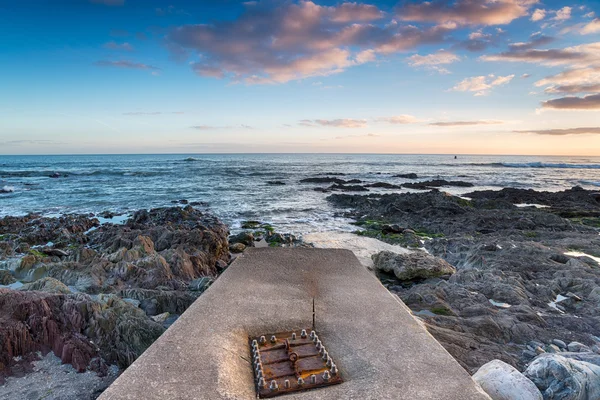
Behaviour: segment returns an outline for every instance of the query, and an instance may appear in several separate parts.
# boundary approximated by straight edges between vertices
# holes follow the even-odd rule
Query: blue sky
[[[0,154],[112,153],[313,152],[549,154],[600,155],[600,1],[472,0],[417,2],[256,1],[142,1],[130,0],[0,1]]]

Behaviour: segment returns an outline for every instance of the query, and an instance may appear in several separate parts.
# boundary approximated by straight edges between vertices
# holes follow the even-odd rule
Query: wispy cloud
[[[190,128],[198,130],[211,130],[230,129],[234,129],[238,128],[247,129],[254,129],[253,127],[248,125],[242,124],[238,125],[230,126],[221,126],[201,125],[191,126]]]
[[[335,139],[340,140],[340,139],[357,138],[369,138],[380,137],[382,136],[378,134],[368,133],[370,134],[360,135],[351,135],[339,136],[335,137]]]
[[[310,127],[324,126],[328,127],[345,128],[362,128],[367,127],[367,120],[363,119],[339,119],[327,120],[323,119],[309,120],[305,119],[300,121],[298,125]]]
[[[105,48],[112,50],[130,51],[134,50],[133,46],[127,42],[122,43],[118,43],[114,41],[110,41],[104,45],[104,49]]]
[[[566,6],[562,8],[556,11],[555,10],[555,15],[552,19],[556,21],[563,21],[567,20],[571,18],[571,14],[572,8],[567,6]]]
[[[461,81],[449,90],[455,91],[468,92],[473,92],[475,96],[483,96],[489,94],[489,92],[493,87],[503,85],[509,83],[514,78],[514,74],[506,76],[496,76],[492,74],[485,76],[479,76],[467,78]]]
[[[600,94],[593,94],[582,97],[573,96],[554,99],[543,102],[541,106],[544,108],[566,110],[600,110]]]
[[[443,1],[437,1],[410,3],[397,9],[397,17],[401,20],[408,21],[431,22],[442,24],[453,23],[459,25],[502,25],[507,24],[520,17],[526,16],[530,7],[538,1],[534,0],[457,0],[453,2],[447,0]]]
[[[541,135],[545,135],[560,136],[569,135],[592,134],[600,134],[600,127],[583,127],[579,128],[555,129],[527,130],[516,130],[512,132],[519,133],[531,133]]]
[[[151,65],[140,63],[133,62],[125,60],[113,61],[102,60],[96,62],[95,65],[101,67],[110,67],[130,69],[147,70],[156,71],[160,71],[160,68]]]
[[[520,62],[538,63],[551,66],[563,65],[582,66],[588,66],[596,63],[600,63],[600,42],[596,42],[559,49],[533,49],[511,48],[509,51],[497,54],[486,55],[479,58],[485,61],[497,61]]]
[[[384,122],[392,124],[409,124],[421,122],[423,121],[421,120],[416,117],[411,115],[404,114],[402,115],[387,117],[379,117],[375,119],[375,121],[382,122]]]
[[[473,120],[471,121],[445,121],[433,122],[428,125],[435,126],[443,127],[464,126],[487,125],[505,124],[505,121],[495,120]]]
[[[422,55],[416,54],[407,58],[410,65],[414,67],[423,67],[427,69],[433,70],[443,74],[448,74],[451,72],[449,70],[440,66],[450,64],[460,60],[460,57],[453,53],[445,50],[440,50],[438,52],[426,55]]]
[[[597,18],[582,27],[579,32],[584,35],[596,33],[600,33],[600,18]]]

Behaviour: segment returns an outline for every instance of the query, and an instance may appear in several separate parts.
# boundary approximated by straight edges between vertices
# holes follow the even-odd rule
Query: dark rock
[[[269,185],[286,185],[286,183],[282,181],[267,181],[266,183]]]
[[[330,185],[329,190],[334,191],[359,192],[363,191],[369,191],[366,187],[358,185],[351,185],[335,184],[331,186]]]
[[[395,185],[383,182],[377,182],[377,183],[365,185],[365,187],[379,188],[392,189],[399,189],[403,188],[399,185]]]
[[[389,233],[395,234],[399,234],[404,233],[406,229],[395,224],[393,225],[383,225],[381,229],[383,234],[391,234]]]
[[[424,190],[446,186],[453,187],[472,187],[475,185],[469,182],[459,181],[449,181],[438,179],[437,180],[423,181],[425,182],[407,183],[403,184],[404,187],[408,188]]]
[[[338,185],[351,184],[356,184],[361,183],[363,182],[357,179],[348,180],[344,180],[339,178],[331,177],[314,177],[312,178],[308,178],[300,180],[301,183],[333,183]]]
[[[434,257],[424,252],[413,252],[406,254],[398,254],[387,251],[384,251],[377,254],[373,255],[374,267],[384,272],[393,273],[400,280],[404,280],[425,279],[450,275],[456,272],[455,268],[440,258]]]
[[[244,231],[236,235],[230,236],[229,240],[230,244],[240,243],[246,246],[253,246],[254,244],[254,236],[252,232]]]
[[[408,179],[418,179],[418,178],[417,174],[413,173],[409,173],[407,174],[402,174],[394,175],[393,177]]]
[[[11,272],[12,271],[4,270],[0,270],[0,285],[9,285],[16,282],[16,280]]]

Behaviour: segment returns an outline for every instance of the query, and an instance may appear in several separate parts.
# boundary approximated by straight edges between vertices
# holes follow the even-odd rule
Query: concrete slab
[[[190,307],[168,331],[160,338],[103,393],[100,400],[145,399],[256,399],[248,345],[248,336],[297,329],[312,325],[312,298],[316,298],[316,328],[344,377],[345,383],[328,388],[282,396],[281,400],[329,399],[484,400],[489,398],[451,356],[409,313],[408,309],[382,286],[376,278],[360,264],[352,252],[345,250],[251,248],[237,259],[219,279]]]

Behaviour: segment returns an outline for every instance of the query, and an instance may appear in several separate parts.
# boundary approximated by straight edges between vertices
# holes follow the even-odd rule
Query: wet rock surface
[[[96,217],[84,215],[49,218],[34,215],[0,218],[0,284],[5,286],[0,289],[0,377],[16,376],[24,368],[21,360],[38,352],[55,354],[63,363],[71,365],[77,372],[91,371],[105,377],[111,367],[126,368],[172,324],[210,284],[230,261],[228,228],[217,219],[188,205],[184,208],[177,207],[138,211],[122,224],[101,224]]]
[[[490,360],[499,359],[521,371],[540,354],[566,352],[570,342],[572,349],[584,350],[600,345],[600,264],[600,236],[589,216],[600,211],[600,205],[589,192],[577,187],[561,192],[539,192],[511,189],[509,198],[501,192],[474,192],[462,199],[436,190],[424,193],[365,195],[334,194],[327,198],[341,209],[340,215],[354,218],[360,228],[357,233],[407,247],[420,247],[456,268],[456,272],[449,277],[433,277],[409,281],[399,280],[393,274],[379,273],[383,282],[392,292],[397,293],[416,315],[423,319],[428,329],[471,374]],[[545,208],[514,206],[525,201],[534,204],[548,204]],[[417,239],[408,246],[407,236]],[[580,217],[581,211],[585,213],[587,220]]]

